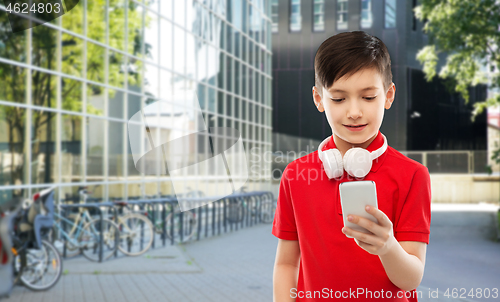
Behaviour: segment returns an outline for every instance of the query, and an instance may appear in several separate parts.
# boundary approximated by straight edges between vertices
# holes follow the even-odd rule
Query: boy
[[[344,301],[417,301],[417,289],[423,276],[426,251],[430,233],[430,178],[427,168],[388,146],[380,157],[375,159],[364,177],[353,178],[343,169],[340,177],[328,178],[317,151],[311,153],[294,161],[287,166],[282,175],[272,233],[279,238],[273,276],[274,301],[322,301],[326,299],[340,299]],[[314,64],[315,72],[314,102],[319,111],[325,113],[333,134],[322,148],[324,160],[324,150],[337,148],[342,156],[352,147],[359,147],[371,152],[380,149],[385,142],[380,129],[385,109],[390,109],[395,96],[395,86],[392,80],[389,54],[382,40],[360,31],[337,34],[324,41],[317,51]],[[351,221],[367,229],[370,233],[366,234],[344,227],[338,187],[341,182],[372,179],[376,184],[378,208],[365,209],[378,220],[378,224],[353,214]]]

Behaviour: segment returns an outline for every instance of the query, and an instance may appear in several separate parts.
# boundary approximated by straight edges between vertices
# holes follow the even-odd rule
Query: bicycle
[[[273,221],[276,208],[276,203],[270,199],[266,198],[260,201],[260,209],[257,202],[249,203],[245,197],[239,196],[229,200],[227,220],[232,223],[238,223],[242,222],[244,218],[247,211],[250,211],[251,218],[252,217],[258,216],[259,221],[265,223],[270,223]],[[245,186],[236,192],[239,193],[247,193]]]
[[[55,217],[59,220],[54,223],[53,232],[59,234],[58,240],[54,237],[53,244],[64,239],[64,245],[71,254],[66,253],[66,257],[70,257],[82,253],[85,258],[92,261],[99,261],[99,257],[102,252],[102,260],[109,259],[118,248],[117,243],[120,233],[117,225],[112,221],[108,219],[93,219],[87,210],[80,208],[78,214],[70,214],[69,217],[75,220],[71,220],[55,213]],[[71,227],[70,231],[66,232],[64,227],[67,225]],[[102,246],[101,244],[102,237]]]
[[[264,223],[272,223],[274,219],[274,215],[276,210],[277,204],[277,200],[268,199],[266,198],[261,202],[260,217],[260,221]]]
[[[128,207],[129,203],[122,201],[114,201],[114,205],[121,207],[122,211],[126,209],[130,212],[117,216],[115,222],[118,227],[119,232],[118,249],[124,254],[128,256],[137,256],[146,252],[152,245],[154,234],[154,228],[152,222],[144,215],[140,213],[131,211]],[[110,220],[114,221],[116,217],[111,217]]]
[[[227,220],[231,223],[238,223],[242,222],[245,216],[246,211],[248,207],[247,203],[244,197],[238,196],[239,197],[231,198],[229,199],[229,203],[227,209]],[[246,186],[244,186],[234,193],[247,193],[246,190]]]
[[[173,237],[175,243],[183,243],[188,241],[195,237],[197,232],[197,217],[195,211],[188,210],[188,211],[181,212],[179,206],[171,203],[167,207],[166,211],[169,213],[164,220],[157,220],[156,217],[152,217],[152,213],[149,212],[154,222],[155,232],[158,234],[163,235],[164,227],[166,231],[165,235],[170,239]],[[184,198],[204,198],[205,196],[203,192],[198,190],[195,191],[188,187],[189,192],[181,196]],[[173,222],[173,228],[171,227]]]
[[[24,286],[34,291],[48,290],[56,284],[62,274],[62,261],[58,252],[54,246],[46,240],[41,239],[50,229],[49,225],[52,223],[54,187],[35,194],[33,204],[28,208],[18,213],[14,220],[14,225],[12,229],[11,234],[13,245],[12,252],[14,256],[13,262],[14,280],[14,285],[20,281]]]

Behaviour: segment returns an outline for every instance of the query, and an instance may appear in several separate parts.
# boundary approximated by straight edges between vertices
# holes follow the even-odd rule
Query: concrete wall
[[[483,202],[496,203],[500,202],[500,176],[482,176],[466,174],[431,174],[432,198],[432,202],[439,203],[476,203]]]

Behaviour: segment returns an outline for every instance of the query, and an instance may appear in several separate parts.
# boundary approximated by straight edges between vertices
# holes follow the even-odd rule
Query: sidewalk
[[[102,263],[92,263],[83,258],[64,261],[64,269],[68,273],[62,276],[58,284],[47,292],[32,292],[20,286],[15,287],[10,298],[4,301],[49,301],[54,302],[127,301],[131,302],[142,301],[170,301],[174,302],[225,301],[272,301],[272,273],[277,240],[271,233],[271,224],[263,224],[234,232],[189,243],[182,246],[169,246],[148,251],[145,255],[137,257],[122,257]]]

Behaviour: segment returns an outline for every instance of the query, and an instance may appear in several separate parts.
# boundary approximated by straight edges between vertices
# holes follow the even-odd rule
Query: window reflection
[[[87,121],[86,126],[87,127],[86,132],[87,136],[86,138],[87,142],[86,151],[87,155],[86,157],[87,181],[102,181],[102,177],[104,172],[103,168],[104,144],[104,133],[103,129],[105,129],[104,125],[105,121],[99,118],[86,118]]]
[[[236,94],[240,94],[240,83],[241,79],[240,62],[238,61],[234,61],[234,84],[235,88],[234,91]]]
[[[77,182],[81,181],[83,171],[81,168],[81,148],[82,120],[81,116],[62,114],[61,143],[61,166],[62,170],[61,178],[62,182]]]
[[[87,9],[87,35],[89,38],[97,41],[103,43],[105,42],[106,26],[106,7],[104,2],[100,1],[86,1]],[[70,11],[73,13],[73,10]]]
[[[270,0],[271,2],[271,11],[272,27],[272,31],[273,33],[277,33],[278,31],[278,20],[279,22],[278,15],[279,17],[278,2],[280,0]]]
[[[145,18],[144,43],[144,57],[149,60],[157,64],[159,63],[158,52],[159,47],[158,46],[159,42],[158,35],[158,31],[159,27],[157,14],[151,11],[147,10]]]
[[[337,0],[337,30],[343,30],[348,28],[348,4],[347,0]]]
[[[160,35],[161,37],[159,42],[160,48],[160,54],[159,59],[160,65],[169,69],[172,69],[173,52],[174,44],[172,43],[173,39],[173,30],[172,23],[167,20],[162,18],[160,21]],[[162,5],[163,8],[163,2]]]
[[[108,116],[114,118],[123,119],[124,99],[124,93],[121,91],[116,90],[112,89],[108,89]]]
[[[324,15],[324,0],[314,0],[313,5],[314,5],[313,10],[313,19],[314,25],[313,27],[314,31],[321,31],[325,30]]]
[[[69,34],[63,33],[62,36],[62,72],[72,76],[81,77],[82,73],[83,61],[83,41],[79,38],[76,37]]]
[[[100,82],[100,83],[104,82],[105,60],[105,56],[106,52],[104,48],[96,44],[87,41],[87,79],[92,80],[90,81]]]
[[[0,100],[13,102],[20,103],[25,103],[26,101],[25,90],[26,92],[26,69],[18,66],[2,63],[0,61],[0,81],[3,85],[0,85]]]
[[[362,0],[361,7],[361,27],[364,28],[369,28],[371,27],[373,22],[372,9],[372,1],[370,0]]]
[[[161,0],[160,2],[159,0],[160,10],[160,14],[170,20],[172,20],[172,15],[173,1],[175,0]]]
[[[144,33],[142,29],[143,16],[144,10],[142,6],[132,1],[129,1],[127,7],[128,8],[127,15],[127,33],[128,37],[127,46],[127,51],[128,53],[138,57],[143,57],[142,45]]]
[[[80,5],[76,5],[71,9],[71,13],[63,15],[59,17],[62,21],[62,27],[72,32],[79,34],[83,34],[83,30],[84,26],[83,22],[84,18],[84,6],[82,2]]]
[[[7,13],[0,13],[0,57],[12,60],[24,62],[26,61],[26,35],[30,31],[23,31],[15,33],[12,33],[10,22]]]
[[[54,173],[55,169],[55,147],[54,143],[56,138],[56,114],[49,112],[36,110],[32,110],[32,117],[31,121],[33,128],[32,127],[31,148],[31,183],[35,184],[46,183],[50,183],[56,181]]]
[[[109,8],[108,12],[109,16],[109,20],[113,20],[108,23],[109,31],[109,45],[114,48],[121,50],[125,50],[125,14],[125,0],[109,0]],[[130,16],[128,16],[128,20],[130,21]]]
[[[122,54],[111,50],[109,50],[109,61],[108,66],[109,70],[108,74],[109,80],[109,85],[117,87],[122,88],[124,87],[124,83],[126,68],[124,58]]]
[[[174,28],[174,71],[184,74],[185,60],[185,56],[186,52],[185,45],[185,31],[180,28],[176,26]]]
[[[36,66],[52,70],[57,70],[56,56],[57,44],[57,31],[51,28],[40,25],[42,26],[37,26],[32,29],[32,64]],[[64,45],[68,42],[63,40]]]
[[[78,112],[82,112],[82,82],[75,80],[69,78],[61,77],[61,93],[62,109],[65,110]]]
[[[300,31],[301,29],[302,22],[301,15],[301,1],[299,0],[290,0],[290,31],[294,32],[295,31]]]
[[[385,0],[385,28],[394,28],[396,25],[396,0]]]
[[[24,144],[25,140],[26,114],[26,109],[10,106],[0,105],[0,129],[3,129],[0,133],[0,178],[3,184],[8,185],[21,184],[26,182],[25,177],[25,168],[29,166],[25,164],[25,159],[24,152],[25,148]]]
[[[27,97],[31,100],[26,109],[0,105],[0,139],[0,180],[5,184],[74,182],[126,180],[129,184],[103,185],[96,196],[118,198],[125,196],[136,197],[144,192],[153,194],[160,191],[169,195],[171,188],[162,182],[146,183],[147,176],[141,176],[134,165],[127,135],[127,119],[147,105],[161,101],[170,102],[169,113],[176,112],[180,118],[168,120],[178,132],[188,123],[240,127],[245,136],[257,134],[245,122],[240,111],[248,112],[250,118],[257,119],[255,106],[242,108],[247,98],[256,99],[264,95],[262,102],[268,103],[269,95],[263,87],[269,83],[259,71],[271,72],[268,66],[271,56],[264,50],[270,48],[271,21],[262,14],[270,14],[264,0],[210,0],[196,1],[150,0],[139,1],[109,0],[83,3],[54,23],[64,28],[63,32],[42,25],[31,30],[8,36],[0,18],[0,58],[9,60],[25,62],[29,54],[33,66],[43,68],[42,73],[33,68],[28,75],[26,68],[0,63],[0,97],[1,101],[26,103]],[[207,120],[192,118],[198,104],[191,104],[182,96],[196,87],[199,104],[206,112]],[[77,186],[64,188],[63,197],[77,195]],[[208,152],[208,137],[198,149]],[[61,75],[48,74],[45,69],[56,71],[60,67]],[[28,126],[32,131],[32,137],[24,138]],[[62,152],[55,158],[56,145]],[[31,41],[31,49],[26,49],[26,41]],[[27,112],[33,113],[27,121]],[[78,115],[85,113],[91,117]],[[55,111],[47,112],[48,107]]]
[[[121,177],[124,176],[123,165],[123,138],[124,124],[120,122],[108,121],[108,141],[109,139],[108,148],[108,174],[111,180],[117,180],[117,177]]]
[[[159,89],[159,72],[158,68],[154,65],[148,64],[147,63],[145,67],[144,80],[144,92],[148,97],[149,98],[154,98],[158,97]]]

